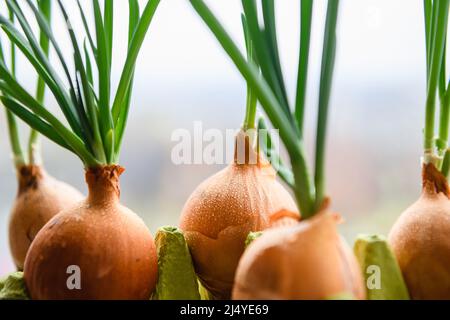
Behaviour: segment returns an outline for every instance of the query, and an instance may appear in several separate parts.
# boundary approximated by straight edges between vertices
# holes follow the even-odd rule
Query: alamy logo
[[[204,130],[202,121],[196,121],[192,132],[187,129],[178,129],[172,132],[171,141],[177,144],[172,147],[171,157],[172,163],[176,165],[200,165],[204,164],[209,165],[222,165],[231,162],[237,158],[239,164],[247,163],[246,157],[248,150],[243,140],[238,140],[235,146],[236,137],[240,130],[232,129],[228,129],[224,131],[217,129],[210,129]],[[279,167],[280,139],[278,129],[248,129],[245,133],[249,138],[253,147],[259,146],[260,150],[271,150],[265,154],[267,159],[275,168]],[[259,159],[256,156],[248,161],[249,164],[256,164]],[[231,149],[227,147],[232,145],[235,147]]]
[[[381,269],[379,266],[375,265],[371,265],[367,267],[366,272],[369,276],[367,278],[366,284],[368,289],[371,290],[381,290]]]
[[[67,268],[66,273],[70,275],[67,279],[66,284],[67,288],[70,290],[81,290],[81,271],[80,267],[75,265],[72,265]]]

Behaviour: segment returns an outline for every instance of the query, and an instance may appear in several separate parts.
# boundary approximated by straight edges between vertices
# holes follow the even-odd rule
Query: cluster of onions
[[[404,212],[393,227],[389,236],[389,241],[397,258],[412,299],[450,299],[450,242],[448,238],[450,231],[450,194],[447,179],[450,167],[450,152],[448,145],[450,106],[450,87],[447,87],[446,62],[446,49],[449,7],[450,1],[446,0],[424,0],[426,31],[427,65],[427,83],[426,120],[424,133],[423,182],[423,191],[420,199]],[[440,101],[440,112],[439,135],[435,137],[435,108],[437,95]]]
[[[12,152],[18,181],[18,192],[12,208],[9,225],[9,236],[10,250],[15,264],[18,270],[23,270],[25,258],[31,243],[41,228],[55,215],[62,210],[72,206],[83,199],[82,194],[72,187],[51,177],[42,166],[39,152],[38,133],[32,128],[28,142],[28,153],[25,157],[20,140],[16,118],[11,111],[7,110],[6,115]],[[38,7],[43,16],[49,23],[51,18],[51,0],[38,0]],[[10,60],[9,69],[12,76],[16,77],[16,44],[10,43]],[[42,78],[38,77],[36,93],[36,100],[43,104],[45,95],[45,84]],[[49,52],[49,42],[47,37],[41,32],[39,44],[46,57]],[[0,44],[0,73],[3,74],[8,67],[1,43]],[[9,19],[14,22],[14,15],[9,4]]]
[[[197,275],[212,297],[216,299],[229,299],[232,292],[236,270],[240,259],[245,249],[245,242],[249,233],[283,225],[292,225],[297,223],[300,217],[293,199],[289,193],[276,179],[276,173],[271,164],[266,161],[260,153],[258,146],[253,145],[257,136],[256,127],[257,99],[250,86],[247,91],[247,110],[242,130],[236,135],[234,161],[223,170],[206,180],[195,190],[186,203],[181,216],[180,226],[184,233],[194,262]],[[248,60],[255,62],[256,58],[248,33],[246,34],[247,44]],[[245,17],[242,23],[246,26]]]
[[[281,163],[277,167],[294,193],[302,218],[302,222],[269,230],[250,245],[241,258],[235,276],[232,297],[236,299],[326,299],[348,294],[357,299],[365,299],[365,291],[361,272],[356,260],[348,246],[338,233],[336,225],[342,220],[331,211],[330,203],[325,194],[324,179],[325,145],[327,119],[335,57],[336,39],[336,30],[339,0],[329,0],[326,20],[320,92],[316,148],[315,179],[313,184],[309,174],[304,148],[303,129],[304,125],[305,97],[310,42],[311,20],[313,8],[313,0],[302,0],[301,5],[301,42],[297,94],[294,113],[290,105],[284,83],[278,51],[274,0],[256,1],[242,1],[247,40],[253,47],[257,59],[248,61],[209,8],[202,0],[190,0],[191,4],[210,29],[240,71],[274,127],[278,129],[291,161],[292,172]],[[238,220],[223,220],[230,210],[230,197],[208,197],[226,176],[220,173],[216,178],[200,187],[200,192],[194,194],[194,205],[187,207],[189,211],[201,211],[210,203],[210,210],[197,217],[195,213],[190,216],[191,223],[195,225],[214,224],[222,227],[231,224],[243,224]],[[201,246],[212,238],[220,239],[210,226],[210,233],[197,235],[201,239],[190,248],[194,253],[207,255],[202,262],[202,268],[215,268],[214,255],[206,253]],[[236,196],[244,192],[230,183],[228,193]],[[273,158],[273,150],[263,147],[269,155]],[[260,22],[258,3],[261,7],[263,18]],[[197,199],[206,195],[206,205]],[[229,228],[222,231],[219,236],[227,235]],[[223,250],[221,246],[211,247],[216,250]]]
[[[77,3],[84,26],[84,34],[88,41],[84,47],[80,46],[63,1],[58,0],[60,12],[67,23],[67,29],[72,45],[75,73],[71,75],[67,57],[63,55],[50,23],[31,0],[19,4],[17,0],[5,0],[20,25],[20,30],[7,18],[0,16],[0,24],[4,32],[13,44],[17,46],[51,91],[66,120],[67,126],[49,111],[18,82],[11,71],[2,64],[0,87],[2,94],[1,99],[5,107],[47,138],[77,155],[84,162],[89,195],[85,200],[57,214],[38,233],[27,253],[24,268],[25,281],[32,299],[148,299],[155,286],[157,275],[157,260],[154,240],[142,220],[133,212],[120,204],[119,177],[124,170],[117,164],[131,100],[132,85],[137,57],[160,0],[149,0],[141,14],[138,0],[129,0],[129,43],[127,56],[115,96],[111,105],[111,79],[113,40],[113,0],[105,0],[103,11],[98,0],[92,0],[95,22],[95,37],[92,37],[82,4]],[[52,45],[62,68],[67,87],[39,44],[29,22],[30,18],[24,16],[23,5],[29,5],[39,28]],[[81,283],[74,288],[67,285],[72,266],[78,268]],[[94,67],[98,68],[97,77],[94,77]]]

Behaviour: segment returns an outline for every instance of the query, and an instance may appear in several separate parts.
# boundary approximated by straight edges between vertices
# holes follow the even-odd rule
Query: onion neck
[[[241,130],[237,135],[235,140],[234,159],[234,165],[256,165],[261,166],[261,158],[259,152],[256,151],[253,145],[254,139],[251,135],[253,131],[245,131]]]
[[[86,169],[86,180],[89,191],[87,201],[93,205],[102,205],[110,203],[118,203],[120,198],[120,187],[119,178],[125,169],[117,165],[104,166]]]
[[[36,165],[22,165],[17,168],[18,190],[19,195],[31,189],[35,189],[38,187],[39,183],[44,177],[46,174],[44,170],[40,166]]]
[[[448,198],[450,198],[450,195],[448,183],[446,177],[438,170],[434,164],[429,163],[423,165],[422,176],[423,185],[423,189],[424,193],[431,194],[435,194],[442,193]]]

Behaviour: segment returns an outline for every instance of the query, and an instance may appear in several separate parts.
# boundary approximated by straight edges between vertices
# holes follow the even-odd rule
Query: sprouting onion
[[[450,193],[448,185],[448,177],[450,166],[450,152],[448,148],[450,108],[450,83],[448,79],[446,67],[446,51],[450,1],[446,0],[424,0],[424,10],[426,42],[427,91],[425,111],[424,149],[422,180],[423,189],[421,197],[402,214],[394,225],[389,236],[389,241],[397,258],[410,294],[412,299],[450,299],[450,243],[448,236],[450,229]],[[436,110],[438,103],[440,107],[439,124],[435,123]]]
[[[48,175],[40,162],[41,157],[38,142],[38,135],[35,130],[31,130],[28,146],[28,154],[26,158],[20,141],[16,118],[12,112],[6,109],[7,120],[11,145],[18,183],[18,192],[12,207],[9,223],[8,235],[11,253],[16,266],[19,270],[23,270],[25,258],[31,243],[42,227],[55,215],[62,210],[74,205],[82,199],[81,193],[70,186]],[[37,7],[48,22],[51,18],[51,0],[40,0]],[[10,61],[9,68],[12,77],[16,79],[16,45],[10,44]],[[40,76],[38,77],[35,99],[41,103],[44,103],[45,91],[45,84]],[[40,31],[39,44],[46,57],[49,52],[49,39]],[[2,46],[0,42],[0,64],[3,71],[8,68]],[[10,20],[13,24],[15,19],[11,6],[8,6]]]
[[[244,120],[243,129],[244,131],[248,131],[256,128],[257,103],[257,98],[251,86],[247,85],[247,92],[246,115]],[[256,53],[254,49],[253,43],[245,16],[246,15],[242,15],[241,17],[244,33],[246,43],[247,59],[250,62],[257,65],[257,57]]]
[[[183,209],[180,220],[180,226],[186,237],[198,277],[204,286],[215,299],[230,299],[234,282],[235,273],[240,259],[245,250],[245,241],[250,232],[260,231],[287,225],[297,224],[300,217],[293,198],[282,184],[277,181],[277,176],[271,165],[263,158],[256,142],[257,135],[257,97],[252,87],[248,84],[245,119],[241,129],[235,138],[235,159],[225,168],[200,184],[193,192],[187,201]],[[253,46],[249,27],[245,16],[242,15],[242,23],[246,42],[247,60],[256,65],[258,59]]]
[[[32,165],[36,164],[40,161],[40,157],[38,145],[38,134],[36,130],[31,130],[28,142],[28,157],[26,158],[20,140],[16,118],[11,111],[6,110],[10,141],[15,165],[18,169],[19,168],[25,165]],[[37,2],[39,10],[46,21],[50,22],[51,16],[51,0],[40,0]],[[35,97],[41,104],[44,103],[45,93],[45,84],[42,78],[38,77]],[[10,54],[11,62],[9,67],[11,75],[16,79],[16,47],[13,42],[10,47]],[[48,56],[49,52],[49,40],[43,32],[40,32],[39,41],[39,45],[45,56]],[[7,64],[4,56],[3,48],[0,43],[0,62],[3,68],[7,68]],[[12,24],[14,22],[15,16],[10,5],[8,4],[9,18]]]
[[[310,176],[304,144],[304,117],[306,106],[305,102],[313,7],[313,0],[301,0],[301,25],[299,63],[297,91],[295,105],[291,104],[287,93],[278,49],[275,13],[275,2],[271,0],[243,0],[242,4],[249,31],[249,35],[259,65],[246,60],[238,47],[203,0],[190,0],[191,4],[218,40],[254,92],[274,128],[279,129],[280,137],[286,148],[290,159],[292,171],[283,165],[281,161],[276,161],[281,178],[291,187],[296,197],[298,206],[304,221],[296,225],[267,231],[249,247],[242,257],[237,270],[234,283],[233,298],[240,299],[326,299],[346,292],[356,298],[364,298],[364,288],[362,278],[355,258],[337,232],[336,227],[338,220],[336,215],[331,214],[328,200],[325,193],[325,147],[329,106],[336,51],[336,30],[339,0],[329,0],[326,20],[320,82],[314,180]],[[271,159],[281,160],[272,145],[270,137],[264,140],[262,148]],[[264,121],[260,119],[259,128],[265,129]]]
[[[64,116],[64,122],[44,107],[43,103],[30,94],[4,65],[0,65],[0,81],[1,99],[6,108],[50,140],[77,155],[84,163],[89,191],[87,199],[79,205],[61,212],[46,224],[33,241],[25,261],[24,277],[32,299],[148,299],[155,285],[157,273],[156,250],[152,236],[141,219],[134,213],[120,204],[119,178],[124,169],[118,165],[120,151],[130,107],[134,74],[139,52],[160,1],[149,0],[141,13],[138,0],[129,0],[129,30],[128,49],[117,89],[113,95],[111,82],[113,54],[114,5],[112,0],[98,1],[92,1],[95,31],[91,32],[82,2],[77,1],[80,16],[83,22],[83,42],[79,41],[63,1],[57,1],[61,15],[65,19],[73,56],[69,57],[65,56],[49,22],[32,0],[20,3],[16,0],[5,0],[20,25],[20,30],[6,17],[0,15],[0,25],[6,35],[25,57],[51,92]],[[23,11],[25,4],[31,9],[40,31],[47,37],[56,54],[56,59],[62,68],[60,75],[41,47],[33,29]],[[70,290],[67,285],[67,267],[71,265],[76,265],[82,270],[83,286],[81,290]],[[68,60],[73,57],[73,65]]]
[[[262,1],[263,21],[259,21],[256,1],[252,0],[242,2],[259,65],[246,60],[238,47],[202,0],[191,0],[191,4],[209,27],[252,88],[274,127],[280,130],[280,136],[290,157],[294,179],[293,189],[303,217],[307,218],[313,216],[323,203],[325,196],[325,179],[324,175],[325,163],[325,143],[328,107],[334,66],[336,43],[336,37],[335,33],[338,9],[338,1],[330,1],[328,10],[323,53],[317,133],[315,171],[314,183],[307,164],[303,135],[306,85],[307,80],[312,9],[312,1],[301,1],[302,28],[301,33],[301,45],[296,100],[295,107],[291,106],[288,99],[279,59],[273,1]],[[262,73],[260,77],[259,67]]]

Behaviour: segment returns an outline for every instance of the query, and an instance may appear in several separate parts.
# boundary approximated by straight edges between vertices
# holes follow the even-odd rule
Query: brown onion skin
[[[424,165],[423,174],[423,191],[420,199],[403,213],[391,230],[389,237],[389,242],[396,256],[412,299],[429,300],[450,300],[450,205],[448,184],[446,179],[432,164]]]
[[[84,300],[148,300],[156,284],[157,274],[157,262],[156,249],[153,238],[142,220],[134,212],[119,204],[119,177],[123,170],[116,165],[87,170],[86,177],[89,189],[89,197],[76,207],[62,212],[52,219],[39,233],[32,245],[26,258],[24,274],[26,284],[32,299],[45,300],[79,299]],[[73,264],[81,269],[81,290],[69,290],[66,283],[69,276],[66,269]]]
[[[185,205],[180,220],[180,226],[184,233],[192,255],[196,271],[202,283],[209,291],[215,299],[230,299],[236,268],[245,249],[245,240],[250,232],[260,231],[281,225],[291,225],[299,221],[296,205],[291,196],[286,190],[276,179],[276,174],[271,166],[258,158],[257,164],[249,164],[246,154],[246,161],[241,165],[237,160],[226,168],[202,183],[193,193]]]
[[[17,169],[18,184],[19,183],[18,193],[12,208],[9,223],[9,238],[10,250],[15,264],[18,270],[23,270],[25,258],[31,243],[44,225],[59,212],[75,205],[84,199],[83,195],[77,190],[64,182],[59,181],[48,175],[42,167],[34,165],[25,165]]]
[[[329,299],[341,294],[347,293],[351,294],[357,299],[365,299],[365,291],[363,278],[356,259],[347,244],[338,234],[336,229],[337,217],[326,211],[310,219],[293,226],[269,230],[251,244],[242,257],[236,274],[235,285],[232,298],[236,300],[306,300]]]

